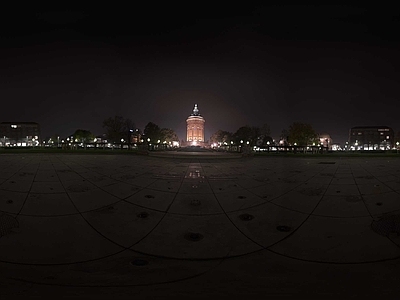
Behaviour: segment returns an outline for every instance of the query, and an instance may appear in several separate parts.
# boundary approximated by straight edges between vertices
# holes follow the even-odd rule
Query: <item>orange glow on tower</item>
[[[199,145],[204,146],[204,140],[205,142],[204,133],[204,126],[205,120],[199,113],[199,111],[196,103],[193,110],[193,113],[188,117],[186,121],[187,125],[187,144],[190,145]]]

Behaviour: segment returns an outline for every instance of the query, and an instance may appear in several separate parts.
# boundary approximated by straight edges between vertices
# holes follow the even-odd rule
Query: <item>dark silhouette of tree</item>
[[[266,124],[263,124],[260,128],[260,135],[263,137],[269,137],[271,134],[270,126],[269,125],[265,123]]]
[[[251,126],[242,126],[244,127],[240,127],[233,135],[233,138],[235,142],[235,144],[241,144],[241,141],[243,141],[243,144],[247,144],[248,141],[250,146],[251,144],[252,146],[256,145],[256,144],[259,139],[261,134],[261,130],[259,127],[255,126],[249,127]]]
[[[72,136],[74,141],[79,142],[86,143],[91,142],[93,141],[95,137],[94,134],[87,130],[79,129],[77,129]]]
[[[233,137],[231,132],[221,130],[217,130],[210,138],[210,142],[213,143],[225,143],[230,144],[231,141]]]
[[[144,133],[144,138],[146,139],[150,138],[150,142],[155,143],[159,140],[161,141],[162,137],[161,131],[160,127],[156,124],[152,122],[150,122],[145,126]]]
[[[288,134],[289,138],[289,143],[292,145],[296,144],[295,143],[299,146],[305,146],[309,145],[313,143],[318,143],[318,135],[314,130],[310,124],[295,122],[290,125]]]
[[[160,134],[161,138],[160,137],[161,142],[164,142],[169,143],[173,141],[179,141],[179,139],[177,135],[174,131],[174,130],[167,128],[163,128],[160,130]]]
[[[103,126],[106,130],[106,132],[107,140],[114,143],[120,143],[122,138],[126,141],[130,141],[131,131],[132,130],[133,131],[135,126],[134,122],[130,119],[126,119],[121,116],[115,116],[104,120],[103,122]]]
[[[282,140],[284,145],[288,145],[289,139],[289,131],[287,129],[283,129],[280,135],[280,140]]]

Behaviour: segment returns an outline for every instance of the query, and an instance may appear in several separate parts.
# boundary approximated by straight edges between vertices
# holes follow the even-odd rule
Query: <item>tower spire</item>
[[[196,105],[195,103],[193,111],[193,115],[199,115],[199,111],[197,107],[197,103]]]

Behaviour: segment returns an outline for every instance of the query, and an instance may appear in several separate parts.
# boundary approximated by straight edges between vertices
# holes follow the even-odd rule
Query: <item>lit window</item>
[[[389,139],[391,137],[387,136],[386,135],[386,139]]]

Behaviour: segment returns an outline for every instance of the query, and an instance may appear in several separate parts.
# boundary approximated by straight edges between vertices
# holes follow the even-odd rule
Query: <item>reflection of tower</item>
[[[199,111],[196,103],[193,110],[193,113],[188,117],[186,121],[187,123],[187,144],[190,145],[197,145],[204,146],[204,125],[205,121],[203,117],[199,114]]]

